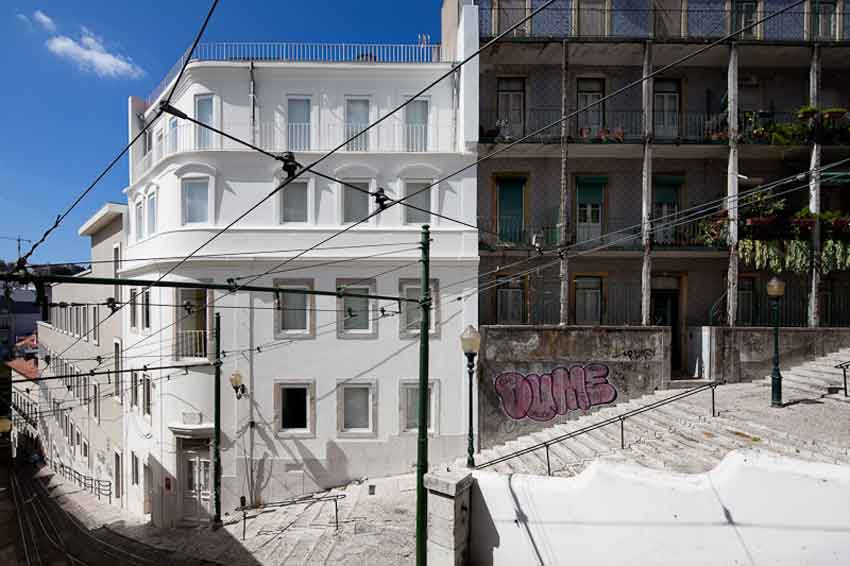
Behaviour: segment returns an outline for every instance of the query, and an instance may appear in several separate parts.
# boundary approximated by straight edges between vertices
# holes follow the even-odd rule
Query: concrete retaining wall
[[[762,378],[769,374],[772,366],[773,346],[773,329],[768,327],[709,327],[708,334],[711,354],[711,358],[706,367],[711,369],[708,375],[712,380],[729,382],[750,381]],[[837,351],[842,348],[850,347],[850,328],[786,328],[780,328],[780,364],[782,368],[787,368]]]
[[[670,331],[668,327],[506,326],[483,326],[478,375],[479,408],[478,421],[480,449],[487,448],[568,420],[589,412],[595,408],[627,401],[666,386],[670,378]]]

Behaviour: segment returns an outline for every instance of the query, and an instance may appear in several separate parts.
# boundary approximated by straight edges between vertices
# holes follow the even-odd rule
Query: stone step
[[[842,382],[843,376],[839,374],[832,374],[817,370],[812,369],[808,369],[804,367],[798,367],[783,373],[783,378],[787,375],[792,375],[804,380],[810,380],[814,383],[822,384],[825,386],[833,386]]]

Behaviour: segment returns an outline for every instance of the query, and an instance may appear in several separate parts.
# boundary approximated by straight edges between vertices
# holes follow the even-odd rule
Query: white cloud
[[[50,17],[40,10],[36,10],[33,14],[33,20],[34,20],[43,27],[44,30],[52,33],[56,31],[56,26],[54,22]]]
[[[30,29],[32,28],[32,24],[29,18],[25,15],[21,13],[17,13],[19,14],[16,14],[16,18],[23,23],[26,27]]]
[[[103,45],[102,39],[96,36],[84,26],[79,41],[63,35],[50,38],[46,43],[48,50],[59,57],[74,62],[83,71],[92,72],[102,77],[119,78],[123,77],[132,78],[138,78],[144,75],[145,71],[133,62],[129,57],[116,53],[110,53]]]

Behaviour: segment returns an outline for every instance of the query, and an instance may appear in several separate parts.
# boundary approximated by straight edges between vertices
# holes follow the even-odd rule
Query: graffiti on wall
[[[586,365],[573,365],[569,367],[557,367],[550,373],[540,374],[532,373],[524,375],[516,372],[506,372],[495,378],[494,385],[504,411],[512,419],[519,420],[527,417],[535,421],[546,422],[571,410],[588,410],[593,406],[611,403],[617,398],[617,391],[608,380],[609,368],[601,363],[590,363]]]

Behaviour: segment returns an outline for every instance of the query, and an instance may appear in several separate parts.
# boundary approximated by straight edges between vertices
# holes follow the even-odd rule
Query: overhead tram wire
[[[106,167],[94,180],[72,203],[64,212],[59,214],[54,222],[30,248],[25,254],[17,259],[16,270],[23,270],[26,266],[29,259],[40,245],[45,242],[52,232],[56,230],[67,217],[76,207],[112,169],[124,156],[135,143],[144,135],[154,122],[162,113],[162,109],[158,109],[154,118],[147,122],[132,140],[110,161]],[[167,99],[169,104],[180,78],[182,77],[198,43],[206,28],[219,0],[214,0],[200,29],[196,36],[191,48],[188,53],[175,83]]]
[[[390,202],[387,207],[379,210],[325,238],[307,250],[296,255],[276,267],[281,267],[332,240],[394,205],[410,199],[452,177],[469,169],[494,156],[502,153],[535,135],[610,99],[636,86],[655,76],[687,61],[799,5],[803,4],[806,0],[797,1],[743,27],[639,79],[588,105],[514,141],[503,148],[495,151],[419,190]],[[265,202],[284,187],[314,167],[406,106],[485,50],[505,37],[552,4],[556,0],[549,0],[535,9],[471,54],[449,71],[443,74],[393,110],[384,115],[307,166],[301,168],[262,199],[226,226],[212,236],[161,276],[160,280],[172,272],[195,254]],[[167,109],[179,116],[185,114],[166,104]],[[175,322],[146,337],[142,341],[176,324]],[[260,273],[254,280],[264,275]],[[231,291],[222,296],[228,296]]]
[[[134,371],[153,371],[167,369],[201,367],[211,367],[213,364],[209,362],[198,364],[175,364],[163,366],[155,366],[153,367],[145,366],[141,368],[130,368],[118,370],[93,371],[91,370],[86,372],[80,371],[79,373],[55,375],[45,377],[12,379],[10,383],[29,383],[61,379],[65,379],[81,377],[87,377],[103,375],[113,375],[119,373],[128,373]]]

